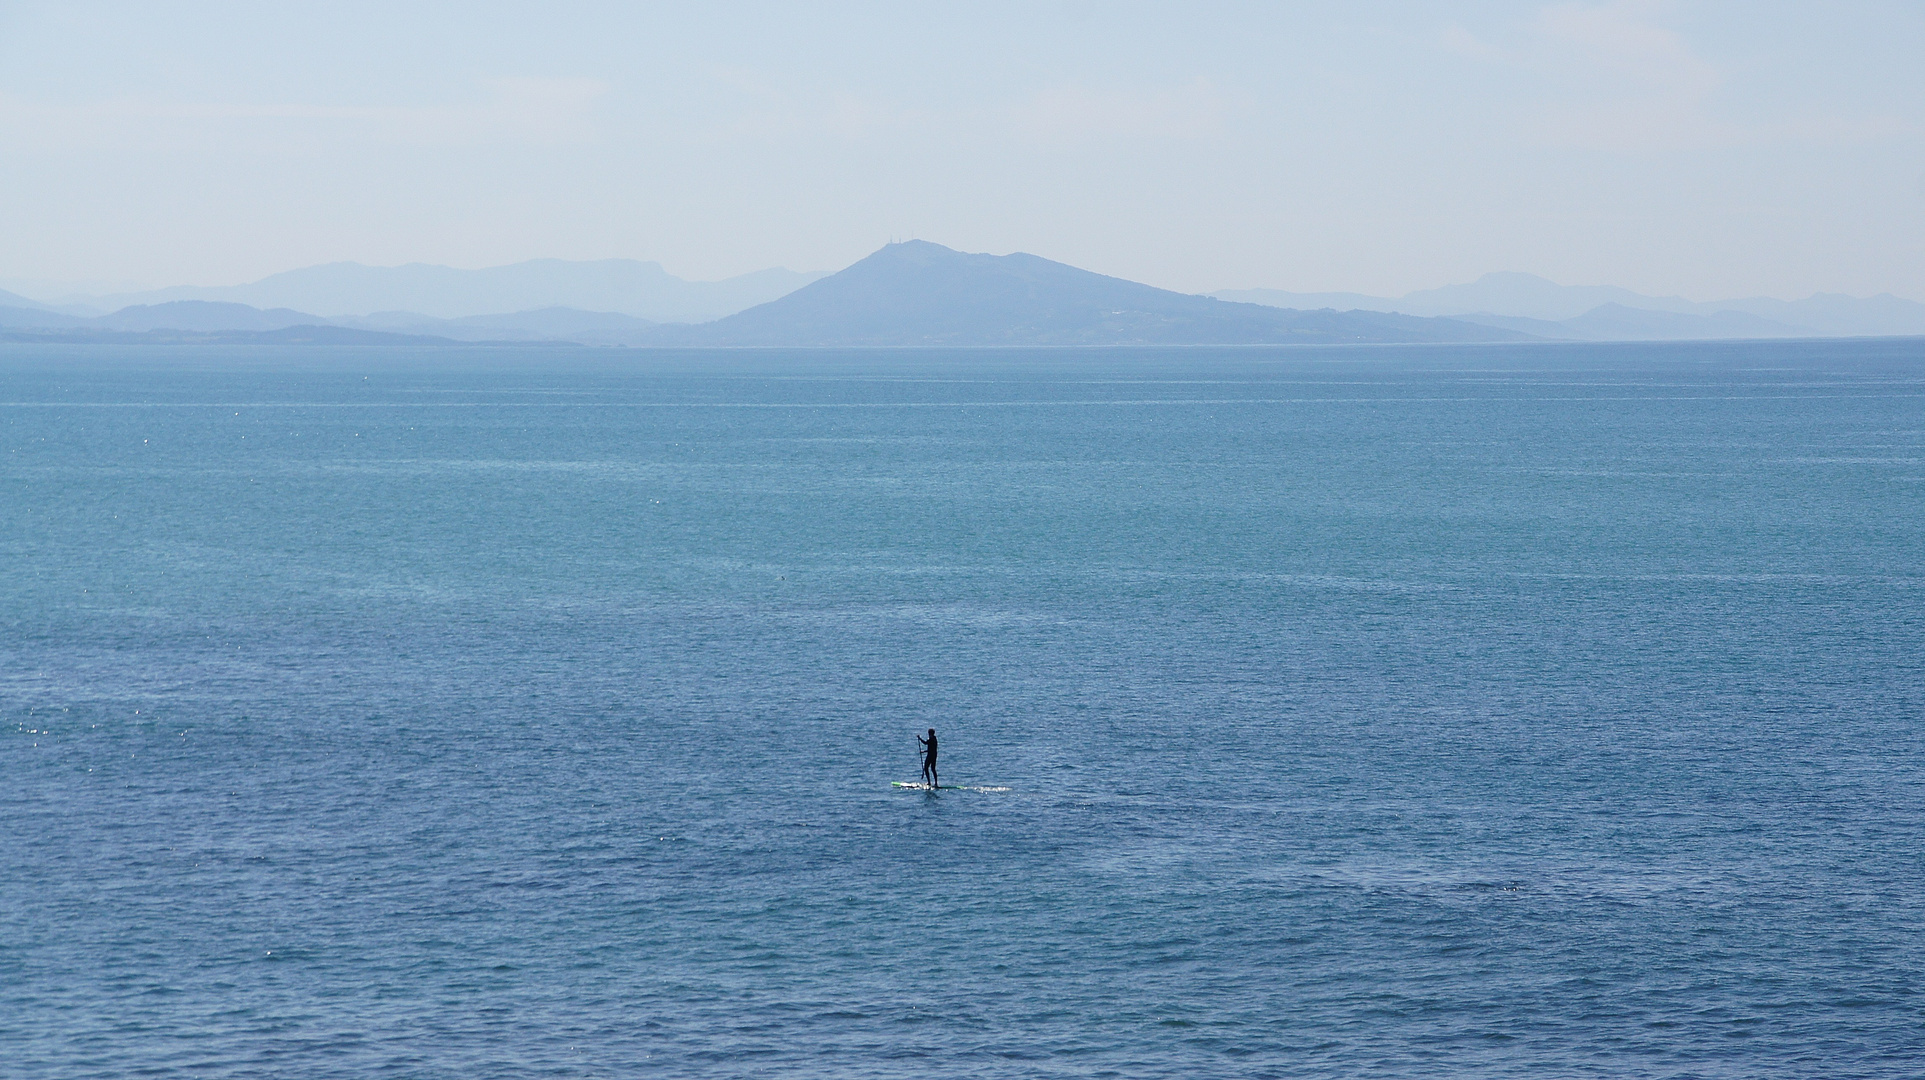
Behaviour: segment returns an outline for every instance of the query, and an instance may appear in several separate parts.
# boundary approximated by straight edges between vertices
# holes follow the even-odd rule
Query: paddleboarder
[[[917,741],[922,752],[922,778],[931,790],[939,788],[937,769],[937,735],[934,728],[929,728],[926,739],[918,736]]]

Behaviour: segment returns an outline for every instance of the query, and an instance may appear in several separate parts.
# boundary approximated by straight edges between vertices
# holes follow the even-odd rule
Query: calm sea
[[[1253,350],[638,353],[612,350],[120,349],[8,346],[0,355],[0,1065],[8,1077],[1913,1077],[1925,1064],[1925,341]],[[940,730],[944,782],[1006,791],[905,792],[923,728]]]

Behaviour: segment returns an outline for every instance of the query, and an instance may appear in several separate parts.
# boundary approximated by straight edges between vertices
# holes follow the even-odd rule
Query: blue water
[[[1903,1077],[1925,1068],[1925,341],[1640,346],[900,353],[8,348],[0,354],[0,1050],[8,1077]],[[944,781],[1009,791],[914,793],[916,732],[940,729]]]

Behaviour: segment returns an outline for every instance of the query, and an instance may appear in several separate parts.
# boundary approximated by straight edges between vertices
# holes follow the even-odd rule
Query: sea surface
[[[0,1068],[8,1078],[1037,1077],[1919,1077],[1925,1058],[1925,341],[1287,349],[697,352],[8,346],[0,351]],[[939,729],[944,783],[1006,791],[905,792],[923,729]]]

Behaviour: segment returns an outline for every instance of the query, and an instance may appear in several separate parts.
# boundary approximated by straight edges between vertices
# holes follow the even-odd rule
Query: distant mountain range
[[[111,345],[233,344],[252,345],[410,345],[433,346],[462,344],[451,339],[376,332],[329,325],[304,325],[261,331],[186,331],[163,328],[143,331],[129,331],[92,328],[18,327],[0,325],[0,343]]]
[[[461,341],[560,341],[592,345],[647,345],[653,343],[657,323],[621,313],[590,311],[557,306],[506,314],[477,315],[451,319],[437,319],[403,311],[387,311],[364,317],[333,320],[339,324],[370,330],[439,336]]]
[[[967,254],[921,240],[892,244],[832,276],[771,270],[706,284],[674,278],[654,263],[536,261],[476,271],[419,265],[380,269],[348,263],[297,270],[231,289],[162,289],[106,311],[84,305],[55,305],[0,291],[0,340],[41,341],[393,344],[546,343],[633,346],[917,346],[1480,342],[1535,339],[1630,340],[1925,334],[1925,305],[1886,295],[1865,299],[1823,294],[1800,301],[1754,299],[1705,304],[1605,287],[1567,287],[1527,274],[1489,274],[1474,283],[1412,293],[1400,298],[1242,290],[1199,296],[1172,292],[1024,254]],[[703,320],[644,317],[675,314],[709,313]]]
[[[961,253],[932,243],[912,241],[890,245],[838,273],[809,282],[779,298],[700,324],[656,322],[621,313],[552,306],[513,313],[439,317],[414,311],[377,310],[371,314],[325,317],[287,307],[262,308],[231,301],[177,299],[124,306],[108,314],[88,316],[36,307],[0,306],[0,336],[31,340],[174,340],[229,341],[310,340],[425,343],[562,341],[633,346],[845,346],[1223,344],[1500,341],[1527,339],[1524,332],[1462,321],[1373,312],[1291,311],[1174,292],[1078,269],[1027,254],[1000,256]]]
[[[64,306],[69,313],[98,315],[132,306],[151,306],[178,301],[210,301],[299,310],[332,319],[402,311],[439,320],[557,307],[622,314],[655,322],[706,322],[776,298],[826,274],[769,269],[714,282],[692,282],[669,274],[657,263],[618,259],[581,262],[545,259],[481,269],[461,269],[424,264],[376,268],[348,261],[280,273],[249,284],[227,287],[181,287],[84,299]]]
[[[7,307],[30,310],[51,310],[48,305],[8,291],[0,290],[0,307]]]
[[[1027,254],[965,254],[922,240],[889,245],[848,268],[779,299],[701,326],[658,328],[658,342],[701,345],[906,346],[1350,343],[1520,340],[1525,334],[1456,321],[1367,312],[1291,311],[1179,293],[1090,272]]]
[[[1823,293],[1798,301],[1750,298],[1700,303],[1677,297],[1652,297],[1609,286],[1564,286],[1528,273],[1491,273],[1472,283],[1418,291],[1396,299],[1349,293],[1297,293],[1264,289],[1218,291],[1216,297],[1289,309],[1328,308],[1450,317],[1554,339],[1591,340],[1636,340],[1907,335],[1925,334],[1925,305],[1883,293],[1870,299]]]
[[[555,308],[513,314],[445,320],[400,311],[361,318],[329,319],[285,308],[264,310],[232,302],[174,301],[159,304],[129,306],[106,316],[86,317],[40,308],[0,305],[0,341],[135,343],[149,342],[260,343],[303,341],[334,344],[566,343],[604,345],[649,344],[647,331],[660,325],[625,315]]]

